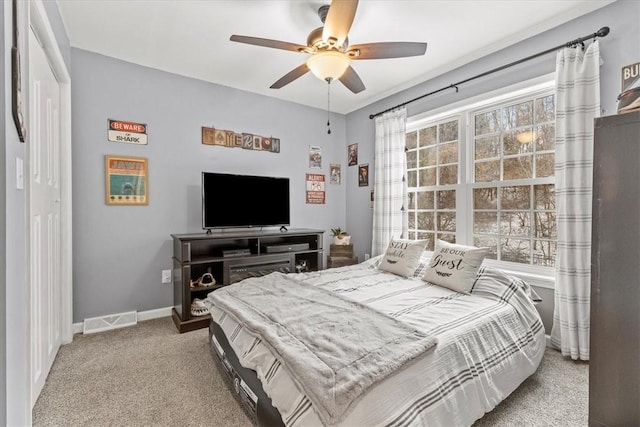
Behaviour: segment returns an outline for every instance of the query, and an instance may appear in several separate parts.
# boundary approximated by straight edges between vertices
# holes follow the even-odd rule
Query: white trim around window
[[[408,118],[407,123],[407,132],[415,131],[422,128],[457,118],[459,122],[459,184],[451,186],[456,188],[456,206],[462,206],[464,210],[457,215],[458,219],[456,226],[456,240],[464,244],[470,244],[469,242],[463,243],[473,230],[473,209],[468,202],[473,199],[471,193],[476,185],[471,183],[468,177],[472,177],[474,173],[474,146],[472,142],[474,138],[473,126],[468,125],[473,121],[473,114],[494,105],[515,102],[524,98],[532,98],[553,92],[554,86],[554,74],[548,74],[540,77],[477,96],[434,110],[430,111]],[[550,289],[554,289],[555,279],[555,268],[488,259],[484,263],[489,266],[499,268],[523,279],[533,286]],[[513,181],[516,186],[518,181]]]

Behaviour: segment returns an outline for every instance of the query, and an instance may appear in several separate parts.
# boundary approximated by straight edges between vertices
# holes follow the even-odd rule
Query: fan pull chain
[[[327,129],[328,127],[327,133],[330,134],[331,134],[330,123],[330,88],[331,78],[327,78],[326,80],[328,84],[328,89],[327,94],[328,92],[327,112]]]

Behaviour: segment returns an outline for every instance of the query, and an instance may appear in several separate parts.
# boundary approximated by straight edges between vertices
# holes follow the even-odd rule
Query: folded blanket
[[[434,346],[436,339],[378,311],[329,291],[306,284],[280,273],[275,273],[259,278],[252,278],[210,293],[208,301],[226,312],[266,342],[297,384],[309,398],[324,424],[335,424],[344,418],[348,412],[370,387]]]

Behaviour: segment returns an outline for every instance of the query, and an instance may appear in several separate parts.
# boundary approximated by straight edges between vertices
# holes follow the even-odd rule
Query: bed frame
[[[220,369],[224,374],[225,381],[239,403],[254,425],[262,426],[285,427],[278,410],[272,404],[271,398],[265,393],[255,371],[242,367],[235,353],[231,347],[223,331],[212,319],[209,326],[210,350]],[[217,341],[219,348],[217,346],[214,337]],[[222,349],[222,354],[218,348]]]

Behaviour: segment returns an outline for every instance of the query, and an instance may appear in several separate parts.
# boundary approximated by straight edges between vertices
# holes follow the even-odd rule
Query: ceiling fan
[[[351,60],[360,60],[398,58],[424,55],[428,43],[412,42],[388,42],[359,44],[350,46],[348,42],[348,33],[353,22],[358,4],[358,0],[333,0],[330,5],[322,5],[317,12],[324,26],[315,29],[309,34],[305,45],[270,39],[238,35],[231,35],[230,40],[236,42],[309,54],[307,61],[286,74],[269,87],[276,90],[292,82],[310,71],[319,78],[329,83],[333,80],[338,79],[353,93],[359,93],[365,89],[363,82],[351,65]]]

